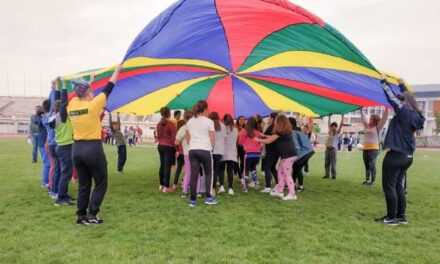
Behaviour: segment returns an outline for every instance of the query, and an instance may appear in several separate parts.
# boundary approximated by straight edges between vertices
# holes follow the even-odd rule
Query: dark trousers
[[[309,165],[308,160],[304,166],[304,172],[309,173]]]
[[[237,145],[238,161],[237,166],[238,164],[238,174],[240,179],[241,179],[244,171],[245,156],[245,152],[243,146],[241,145]]]
[[[158,150],[160,158],[160,167],[159,172],[160,184],[161,186],[170,187],[171,168],[173,164],[173,160],[175,159],[173,156],[175,152],[173,147],[161,145],[158,145]]]
[[[264,166],[265,182],[266,188],[271,188],[272,184],[272,178],[274,178],[276,183],[278,184],[276,165],[278,161],[279,157],[277,154],[273,153],[266,153],[266,155],[264,159],[263,160]]]
[[[412,156],[405,154],[393,151],[389,151],[384,158],[382,172],[383,173],[382,180],[383,190],[385,194],[386,205],[387,207],[387,217],[393,219],[397,217],[405,217],[406,207],[406,199],[405,194],[404,183],[406,172],[409,169],[413,162]]]
[[[52,184],[50,187],[50,191],[55,194],[58,194],[59,190],[59,185],[61,170],[61,162],[56,150],[57,146],[58,145],[48,145],[49,155],[51,155],[53,168],[51,168],[51,172],[53,172],[51,184]]]
[[[250,176],[250,173],[256,173],[257,169],[257,166],[260,160],[260,157],[250,156],[251,157],[246,157],[245,162],[245,176]]]
[[[233,187],[233,183],[234,169],[236,168],[237,164],[237,162],[231,161],[222,161],[220,165],[220,185],[223,186],[224,186],[224,174],[226,169],[227,175],[228,185],[228,189],[232,189]]]
[[[376,163],[379,152],[378,150],[364,150],[363,153],[363,159],[366,171],[366,180],[368,183],[371,179],[371,183],[374,183],[376,179]]]
[[[197,196],[197,189],[198,179],[200,176],[201,165],[203,168],[203,174],[205,178],[206,197],[208,198],[211,197],[212,182],[212,178],[213,172],[212,173],[213,165],[213,160],[212,155],[210,151],[202,150],[189,150],[189,156],[191,167],[191,171],[190,186],[191,194],[190,199],[195,201]]]
[[[40,138],[38,134],[32,134],[31,138],[32,140],[32,162],[35,163],[38,161],[38,149],[39,143],[40,145],[39,138]]]
[[[302,186],[304,185],[304,180],[303,169],[310,159],[315,153],[316,152],[312,152],[297,160],[293,165],[292,175],[294,181],[297,185]]]
[[[107,168],[107,163],[101,140],[97,140],[95,141],[79,141],[74,143],[73,148],[73,161],[78,173],[78,181],[79,185],[78,190],[78,207],[77,216],[83,216],[87,215],[87,209],[89,214],[95,216],[99,213],[101,205],[106,194],[108,181]],[[91,195],[92,181],[94,182],[94,188]]]
[[[124,168],[127,158],[127,149],[126,145],[119,145],[118,148],[118,157],[117,168],[118,172],[123,172]]]
[[[214,154],[213,157],[213,186],[215,187],[219,181],[220,180],[221,170],[221,165],[222,155]],[[224,182],[224,178],[220,181],[220,185],[224,185],[222,183]]]
[[[336,167],[337,155],[337,151],[336,149],[331,147],[327,147],[325,153],[325,176],[328,177],[331,175],[332,178],[336,178]]]
[[[64,201],[68,201],[72,198],[68,194],[68,190],[69,184],[71,180],[73,170],[72,149],[72,144],[62,146],[58,146],[56,150],[58,156],[60,161],[61,172],[60,176],[58,194],[58,201],[62,202]]]
[[[177,185],[179,181],[179,178],[183,168],[184,164],[184,156],[183,154],[179,154],[179,156],[177,158],[177,163],[175,175],[174,181],[174,185]]]

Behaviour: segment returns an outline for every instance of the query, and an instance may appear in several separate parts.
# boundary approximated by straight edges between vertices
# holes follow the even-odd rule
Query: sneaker
[[[211,197],[207,198],[206,198],[204,203],[207,205],[214,205],[218,204],[218,202],[215,198]]]
[[[375,219],[375,222],[391,226],[394,226],[399,225],[399,222],[395,219],[388,218],[387,216],[384,217]]]
[[[369,183],[369,181],[365,181],[361,184],[364,185],[368,185]]]
[[[396,220],[399,224],[404,225],[408,225],[409,223],[407,219],[405,218],[407,217],[398,217]]]
[[[303,186],[299,186],[297,189],[297,192],[304,192],[305,188]]]
[[[254,183],[253,181],[249,183],[248,187],[251,188],[255,188],[256,186],[255,181]]]
[[[197,194],[197,198],[202,198],[203,196],[203,194],[199,193]]]
[[[272,190],[270,193],[271,196],[274,197],[282,198],[284,197],[284,193],[280,193],[275,191],[276,190]]]
[[[270,193],[271,192],[271,188],[266,188],[268,187],[264,188],[261,192],[262,193]]]
[[[228,194],[232,196],[234,195],[234,190],[230,188],[228,191]]]
[[[223,193],[225,193],[225,189],[224,186],[220,186],[219,191],[218,189],[218,194]]]
[[[186,193],[182,193],[181,196],[181,198],[185,199],[186,197],[187,199],[188,194]]]
[[[327,176],[324,176],[323,179],[329,179],[331,177]]]
[[[90,225],[90,222],[89,222],[87,217],[85,216],[79,216],[77,219],[76,223],[80,225],[84,225],[86,226]]]
[[[330,179],[335,180],[336,180],[336,177],[333,177]]]
[[[250,192],[249,191],[248,188],[243,188],[243,192],[246,193]]]
[[[284,201],[296,201],[298,199],[296,195],[295,195],[290,194],[285,196],[281,199]]]
[[[164,187],[165,186],[160,185],[159,188],[159,192],[163,192],[162,191]]]
[[[96,216],[90,215],[88,218],[88,222],[91,224],[103,224],[104,222],[104,220],[100,219]]]
[[[49,195],[51,199],[56,200],[58,197],[58,195],[52,192],[49,192]]]
[[[189,207],[193,208],[196,207],[197,202],[194,200],[190,200],[188,204],[189,206]]]

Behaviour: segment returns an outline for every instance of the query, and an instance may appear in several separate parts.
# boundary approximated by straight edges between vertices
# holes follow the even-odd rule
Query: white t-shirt
[[[221,127],[220,131],[216,131],[215,134],[215,143],[214,147],[213,154],[220,155],[224,155],[225,149],[225,144],[226,128],[223,123],[220,123],[220,127]]]
[[[178,131],[176,135],[176,140],[177,140],[182,143],[181,144],[183,149],[184,155],[188,155],[189,153],[189,144],[188,144],[186,139],[185,138],[186,133],[187,129],[186,125],[183,125]]]
[[[214,122],[208,118],[204,116],[200,116],[198,117],[194,117],[189,120],[186,126],[188,131],[190,135],[189,150],[203,150],[212,151],[213,148],[209,136],[209,132],[215,132]]]

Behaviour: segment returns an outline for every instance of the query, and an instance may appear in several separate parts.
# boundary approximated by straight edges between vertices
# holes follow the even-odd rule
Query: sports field
[[[235,196],[221,195],[217,206],[209,207],[200,204],[197,208],[189,208],[184,200],[177,194],[159,194],[158,189],[158,159],[154,147],[141,147],[129,150],[128,160],[125,176],[118,175],[115,171],[116,148],[110,146],[106,148],[109,165],[109,188],[100,216],[106,220],[105,225],[88,227],[75,225],[74,207],[55,207],[50,199],[40,186],[40,165],[32,165],[30,161],[30,146],[20,139],[9,140],[1,139],[0,147],[0,264],[23,263],[197,263],[389,263],[418,263],[435,264],[440,262],[440,151],[418,151],[414,164],[409,173],[408,216],[410,222],[408,226],[389,227],[374,223],[373,218],[384,215],[384,202],[380,184],[373,187],[362,187],[363,170],[360,152],[340,154],[338,162],[339,178],[335,181],[321,179],[323,172],[323,153],[318,153],[311,162],[311,174],[305,178],[306,190],[296,202],[283,202],[257,192],[241,193],[237,184]],[[71,193],[76,197],[76,185]]]

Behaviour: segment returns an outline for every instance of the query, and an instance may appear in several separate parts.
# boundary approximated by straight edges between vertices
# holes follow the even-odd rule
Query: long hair
[[[221,129],[220,118],[218,113],[216,112],[211,112],[209,116],[209,117],[213,122],[214,120],[214,125],[215,131],[220,131]]]
[[[413,94],[407,91],[403,93],[404,102],[412,108],[412,109],[420,114],[422,113],[418,105],[416,100],[413,95]]]
[[[281,135],[288,135],[292,133],[292,126],[288,118],[284,115],[280,115],[276,118],[274,126],[274,133]]]
[[[167,122],[168,118],[169,119],[171,115],[170,109],[167,107],[163,107],[160,109],[160,113],[162,118],[161,117],[160,125],[165,126]]]
[[[193,113],[196,118],[208,109],[208,103],[206,101],[202,100],[196,103],[193,108]]]
[[[184,120],[179,120],[177,123],[177,131],[186,124],[186,121]]]
[[[292,127],[292,130],[298,131],[302,131],[301,130],[298,126],[297,124],[297,120],[293,117],[289,117],[289,121]]]
[[[254,138],[255,136],[255,130],[257,130],[258,126],[257,121],[255,117],[250,117],[252,118],[249,118],[246,124],[245,130],[246,128],[247,136],[250,138]]]
[[[225,114],[224,118],[223,119],[224,125],[231,131],[233,131],[234,127],[235,126],[233,117],[229,114]]]
[[[188,122],[193,116],[193,112],[190,110],[186,110],[184,113],[184,118],[185,122]]]
[[[246,126],[246,121],[244,117],[245,116],[239,116],[236,120],[236,125],[238,130],[244,129]],[[240,120],[243,120],[241,119],[245,120],[245,124],[241,125],[240,124]]]

